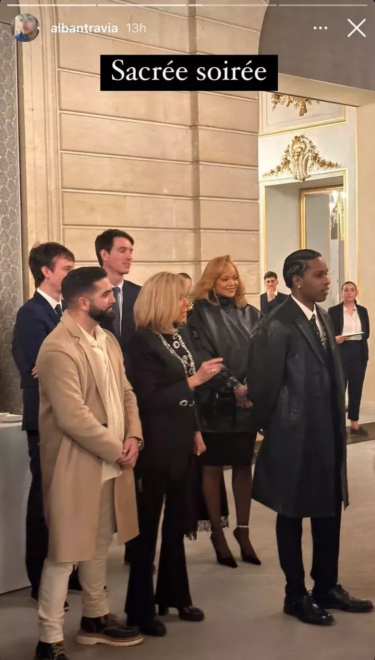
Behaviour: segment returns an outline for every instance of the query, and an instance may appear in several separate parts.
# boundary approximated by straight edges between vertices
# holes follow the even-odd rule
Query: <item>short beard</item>
[[[108,308],[105,310],[101,310],[91,303],[88,312],[89,317],[95,321],[100,324],[107,320],[107,319],[112,320],[114,317],[113,307]]]

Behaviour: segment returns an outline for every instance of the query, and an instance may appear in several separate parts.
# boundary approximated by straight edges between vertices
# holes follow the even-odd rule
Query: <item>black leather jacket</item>
[[[189,314],[187,326],[194,351],[197,368],[205,361],[217,357],[223,357],[223,365],[222,371],[205,384],[196,389],[196,398],[198,414],[202,432],[244,432],[252,428],[251,410],[242,409],[237,406],[233,389],[240,383],[245,383],[247,376],[254,336],[262,318],[260,311],[250,305],[239,309],[232,298],[218,298],[219,304],[213,304],[206,300],[195,300]]]

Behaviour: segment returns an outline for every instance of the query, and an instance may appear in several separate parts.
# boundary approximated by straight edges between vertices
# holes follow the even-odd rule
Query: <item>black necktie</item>
[[[58,317],[58,319],[61,319],[62,313],[62,309],[61,304],[57,304],[55,307],[55,312]]]
[[[310,323],[312,327],[315,336],[318,341],[320,346],[324,348],[325,348],[324,340],[321,335],[317,323],[315,314],[313,314],[310,320]]]
[[[115,334],[117,338],[120,338],[121,334],[121,321],[120,308],[119,301],[120,287],[116,286],[112,289],[116,301],[113,308],[114,314],[114,326]]]

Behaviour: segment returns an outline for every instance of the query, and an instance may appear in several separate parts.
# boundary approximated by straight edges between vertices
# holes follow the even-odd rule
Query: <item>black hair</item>
[[[344,287],[347,285],[353,285],[356,289],[357,291],[358,289],[358,287],[356,283],[352,281],[348,281],[344,282],[341,288],[341,291],[343,291]]]
[[[41,268],[46,267],[53,272],[55,265],[57,259],[62,257],[68,260],[75,262],[75,256],[68,248],[56,242],[49,242],[36,245],[31,249],[29,256],[29,267],[33,276],[36,288],[41,285],[45,278]]]
[[[87,267],[81,267],[70,271],[63,281],[62,286],[62,297],[67,305],[68,307],[72,302],[76,301],[79,296],[93,292],[95,288],[95,284],[108,276],[105,270],[99,266],[89,266]]]
[[[264,282],[266,279],[273,278],[277,280],[278,280],[278,276],[277,276],[276,272],[272,271],[267,271],[264,276]]]
[[[126,232],[122,230],[118,229],[108,229],[101,234],[96,237],[95,244],[95,249],[98,261],[101,267],[103,265],[103,261],[100,254],[102,250],[110,252],[113,246],[114,240],[117,238],[125,238],[130,242],[133,247],[134,243],[134,239]]]
[[[293,277],[298,276],[302,277],[309,267],[307,262],[321,257],[322,255],[317,251],[309,249],[301,249],[294,252],[287,257],[284,263],[283,270],[283,275],[286,286],[291,290],[293,287]]]
[[[192,280],[191,276],[186,273],[182,272],[180,273],[178,273],[178,275],[187,280],[193,281]]]

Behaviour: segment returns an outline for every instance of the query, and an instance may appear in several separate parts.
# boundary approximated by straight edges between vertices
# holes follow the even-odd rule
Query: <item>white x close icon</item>
[[[348,37],[351,37],[354,33],[358,31],[363,37],[366,37],[366,35],[360,28],[366,21],[368,19],[363,19],[357,26],[351,19],[347,19],[348,21],[354,28],[350,34],[348,34]]]

